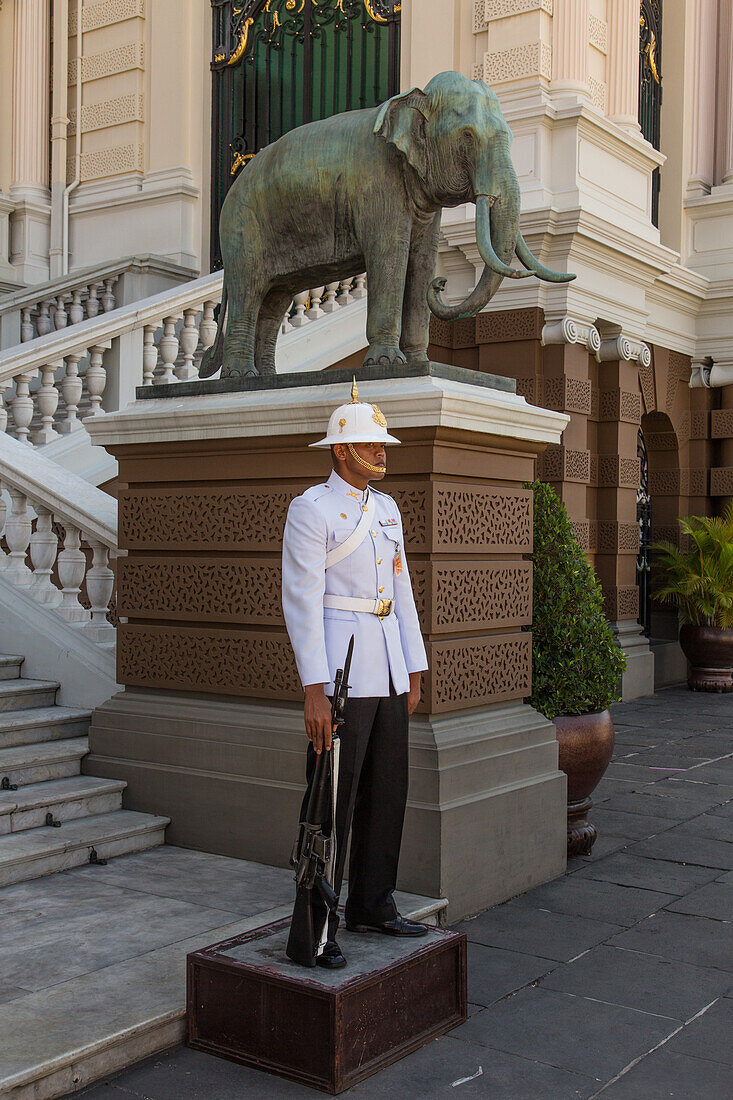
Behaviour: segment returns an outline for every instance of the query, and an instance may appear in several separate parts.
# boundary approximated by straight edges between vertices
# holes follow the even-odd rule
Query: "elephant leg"
[[[406,218],[394,224],[383,218],[378,227],[378,239],[371,241],[364,250],[368,283],[366,336],[369,345],[364,361],[364,366],[402,364],[406,359],[400,348],[402,306],[409,255],[410,221]]]
[[[273,288],[266,296],[259,313],[256,332],[255,361],[258,370],[261,375],[270,375],[275,374],[275,355],[277,339],[284,316],[292,297],[290,291],[279,288]]]
[[[440,212],[426,223],[415,222],[413,228],[407,270],[402,312],[402,322],[400,346],[409,363],[428,362],[427,350],[429,342],[430,311],[428,301],[428,290],[434,276],[437,258],[440,224]]]
[[[221,377],[240,376],[256,376],[258,372],[255,362],[255,343],[257,318],[267,288],[251,281],[245,282],[231,277],[227,274],[229,295],[228,304],[228,317],[225,337]]]

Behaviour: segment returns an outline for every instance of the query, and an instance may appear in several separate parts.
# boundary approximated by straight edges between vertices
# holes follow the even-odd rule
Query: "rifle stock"
[[[295,963],[309,967],[315,966],[328,915],[338,907],[338,896],[328,878],[333,875],[336,853],[336,838],[332,835],[335,816],[336,785],[334,771],[334,759],[337,752],[338,738],[334,735],[344,720],[344,712],[349,690],[348,678],[354,642],[352,635],[343,669],[339,669],[335,678],[332,711],[333,749],[319,752],[311,784],[305,818],[300,824],[296,843],[291,860],[297,885],[295,902],[286,951],[287,956]],[[316,928],[315,908],[320,929]],[[321,910],[325,915],[321,922]]]

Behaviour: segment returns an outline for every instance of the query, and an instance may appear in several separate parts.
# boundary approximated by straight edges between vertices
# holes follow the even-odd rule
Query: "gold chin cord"
[[[349,452],[359,465],[371,473],[386,473],[386,466],[379,466],[373,465],[359,456],[352,444],[348,443],[347,445]]]

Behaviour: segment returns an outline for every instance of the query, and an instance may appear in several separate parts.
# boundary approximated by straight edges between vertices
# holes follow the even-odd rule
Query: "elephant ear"
[[[397,147],[422,179],[426,177],[427,165],[426,124],[429,119],[429,100],[424,91],[418,88],[413,88],[407,92],[393,97],[380,106],[373,132]]]

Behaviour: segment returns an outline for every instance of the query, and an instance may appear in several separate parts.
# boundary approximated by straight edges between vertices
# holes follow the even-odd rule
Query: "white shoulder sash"
[[[376,505],[373,494],[370,492],[368,497],[367,508],[362,514],[361,518],[355,529],[347,539],[327,553],[325,563],[326,569],[343,561],[355,551],[362,543],[368,534],[374,518]]]

